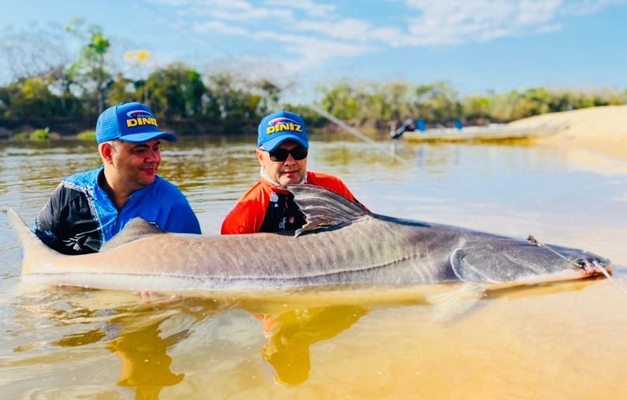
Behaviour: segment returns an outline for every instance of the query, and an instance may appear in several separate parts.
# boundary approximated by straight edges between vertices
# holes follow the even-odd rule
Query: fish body
[[[7,207],[2,207],[24,251],[21,279],[31,282],[105,289],[158,291],[276,289],[353,284],[396,285],[433,284],[460,281],[482,285],[495,283],[577,279],[594,274],[597,267],[609,267],[610,261],[586,251],[556,246],[545,246],[530,242],[451,226],[399,219],[372,213],[328,190],[311,185],[298,185],[290,187],[308,222],[297,232],[215,236],[165,233],[143,220],[134,220],[97,253],[74,256],[63,255],[47,247],[30,230],[16,212]]]

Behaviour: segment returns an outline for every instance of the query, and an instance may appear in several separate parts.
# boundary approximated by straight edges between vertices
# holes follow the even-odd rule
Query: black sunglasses
[[[308,149],[304,147],[296,147],[290,150],[278,148],[272,151],[268,152],[271,160],[275,162],[282,162],[286,160],[291,153],[293,160],[302,160],[306,158],[308,154]]]

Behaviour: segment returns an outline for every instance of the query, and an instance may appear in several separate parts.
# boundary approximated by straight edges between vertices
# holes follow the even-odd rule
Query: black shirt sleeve
[[[86,194],[74,189],[66,187],[62,184],[55,189],[49,201],[36,219],[35,224],[35,232],[40,239],[51,248],[61,253],[71,255],[93,253],[100,249],[101,230],[96,216]]]

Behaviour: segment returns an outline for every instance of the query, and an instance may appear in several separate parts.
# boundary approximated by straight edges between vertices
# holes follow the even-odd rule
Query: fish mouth
[[[583,270],[585,276],[591,276],[601,274],[605,271],[608,273],[611,273],[612,267],[609,260],[600,260],[596,258],[592,257],[582,257],[572,261],[576,264]]]

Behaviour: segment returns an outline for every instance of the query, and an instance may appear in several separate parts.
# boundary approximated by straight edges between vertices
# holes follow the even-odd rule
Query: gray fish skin
[[[322,188],[311,185],[297,185],[290,187],[308,222],[300,231],[281,234],[262,233],[242,235],[214,236],[164,233],[143,220],[134,220],[98,253],[78,256],[66,256],[49,249],[30,230],[19,216],[8,207],[2,207],[24,251],[22,279],[30,282],[107,289],[155,291],[273,289],[350,284],[409,285],[461,281],[481,284],[576,279],[592,275],[598,266],[609,267],[610,261],[585,251],[556,246],[544,247],[525,241],[449,226],[404,220],[370,213],[339,195]]]

